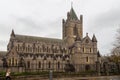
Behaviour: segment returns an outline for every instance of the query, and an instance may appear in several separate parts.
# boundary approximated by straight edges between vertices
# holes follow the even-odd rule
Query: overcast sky
[[[116,31],[120,26],[120,0],[0,0],[0,50],[5,50],[7,49],[7,45],[9,40],[12,29],[14,29],[15,33],[18,34],[26,35],[39,36],[45,37],[62,38],[62,20],[63,18],[66,19],[67,13],[70,10],[71,6],[71,1],[73,1],[73,7],[78,17],[79,17],[81,13],[83,15],[84,23],[83,30],[84,28],[84,37],[87,31],[88,32],[90,37],[91,38],[93,34],[97,34],[96,35],[98,42],[98,48],[101,54],[106,54],[110,52],[110,49],[112,49],[113,45],[115,39]]]

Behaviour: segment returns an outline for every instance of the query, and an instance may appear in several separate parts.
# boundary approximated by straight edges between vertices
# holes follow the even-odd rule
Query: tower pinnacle
[[[14,30],[12,28],[11,36],[15,36]]]

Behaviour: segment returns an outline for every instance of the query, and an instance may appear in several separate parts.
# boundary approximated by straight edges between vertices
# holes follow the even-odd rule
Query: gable
[[[86,37],[82,39],[82,44],[92,44],[92,40],[88,37],[90,36],[86,36]]]
[[[18,54],[16,50],[15,49],[15,48],[11,49],[7,54],[7,56],[8,58],[13,57],[18,57]]]

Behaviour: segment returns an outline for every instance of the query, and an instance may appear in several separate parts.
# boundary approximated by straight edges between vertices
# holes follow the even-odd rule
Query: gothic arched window
[[[90,47],[90,52],[91,54],[92,50]]]
[[[16,58],[15,60],[15,65],[17,66],[18,65],[17,60]]]
[[[28,61],[27,64],[27,68],[30,68],[30,61]]]
[[[20,45],[18,43],[18,52],[20,49]]]
[[[23,51],[23,47],[22,46],[20,47],[21,51]]]
[[[14,58],[12,58],[12,66],[14,66]]]
[[[45,52],[45,47],[46,46],[42,45],[43,52]]]
[[[49,49],[48,46],[46,51],[49,52]]]
[[[89,60],[87,56],[86,58],[86,62],[90,61]]]
[[[43,70],[45,65],[44,64],[44,60],[42,64],[42,68]]]
[[[50,47],[48,47],[48,52],[50,52]]]
[[[58,62],[57,67],[59,70],[60,68],[60,62]]]
[[[48,63],[48,68],[51,68],[51,62]]]
[[[9,59],[8,65],[11,66],[11,59]]]
[[[75,27],[73,29],[73,34],[76,35],[77,35],[77,28],[75,23]]]
[[[30,50],[30,46],[28,44],[28,53]]]
[[[27,46],[26,48],[26,52],[28,52]]]
[[[41,45],[39,48],[39,52],[41,52]]]
[[[85,53],[85,47],[83,47],[83,53]]]
[[[57,47],[55,47],[55,53],[57,53]]]
[[[38,51],[37,52],[41,51],[40,50],[40,47],[38,45]]]
[[[39,60],[39,66],[37,67],[41,68],[41,62]]]

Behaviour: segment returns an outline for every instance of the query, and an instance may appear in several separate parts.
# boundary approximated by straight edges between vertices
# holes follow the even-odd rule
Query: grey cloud
[[[23,17],[25,18],[18,17],[14,17],[15,21],[15,25],[16,29],[15,27],[15,33],[18,34],[25,34],[23,35],[28,34],[26,35],[40,36],[45,37],[43,36],[50,37],[55,37],[53,38],[57,37],[55,38],[61,37],[62,29],[61,31],[62,27],[62,24],[61,23],[62,19],[61,18],[57,18],[51,21],[46,21],[40,22],[36,20],[31,19],[33,18]]]
[[[45,29],[46,28],[42,26],[44,26],[40,21],[40,23],[36,21],[38,20],[33,20],[33,19],[29,17],[30,18],[26,17],[21,18],[23,17],[14,17],[15,23],[14,22],[15,27],[15,31],[16,33],[21,34],[21,33],[24,34],[25,34],[25,33],[29,35],[29,33],[34,35],[34,33],[36,33],[40,32],[40,30],[44,31]],[[18,32],[16,32],[16,31],[17,31]]]
[[[62,26],[59,25],[60,20],[59,22],[54,21],[52,24],[51,22],[49,26],[49,24],[45,25],[47,27],[46,30],[43,31],[42,29],[42,31],[43,33],[39,35],[42,36],[44,35],[44,37],[57,38],[61,38],[62,30],[61,31],[62,27]]]
[[[120,23],[120,9],[118,8],[114,8],[110,9],[110,10],[103,13],[100,13],[100,14],[96,16],[91,16],[94,18],[90,18],[92,19],[88,21],[88,25],[87,23],[84,24],[86,24],[88,28],[87,28],[89,32],[93,32],[93,33],[97,34],[97,37],[99,41],[98,40],[98,45],[100,45],[99,48],[102,54],[105,54],[110,53],[110,49],[112,49],[114,40],[115,40],[115,34],[118,27]]]
[[[95,29],[97,31],[101,29],[111,28],[116,27],[117,29],[117,27],[120,23],[120,9],[114,9],[110,10],[107,12],[101,14],[97,16],[99,17],[94,18],[90,23],[91,23],[89,28],[90,30],[90,28],[94,30]]]
[[[29,26],[29,29],[36,28],[40,27],[38,26],[40,25],[37,25],[36,21],[31,18],[23,17],[25,18],[18,17],[14,18],[16,19],[16,24],[24,24],[25,25],[24,28],[27,27],[28,28]],[[21,27],[22,27],[22,26],[21,25]]]
[[[118,24],[120,20],[120,10],[119,9],[117,10],[108,11],[107,13],[103,14],[97,18],[96,24],[98,21],[98,25],[105,25],[107,27],[106,25]],[[108,25],[108,27],[109,27],[109,26]]]
[[[45,36],[50,37],[57,38],[61,38],[62,30],[62,18],[60,18],[62,17],[58,18],[54,21],[51,22],[46,25],[47,27],[48,25],[48,29],[46,29],[50,32]]]
[[[1,36],[0,40],[7,40],[9,35],[10,35],[10,27],[7,26],[9,25],[4,24],[0,24],[0,36]]]

